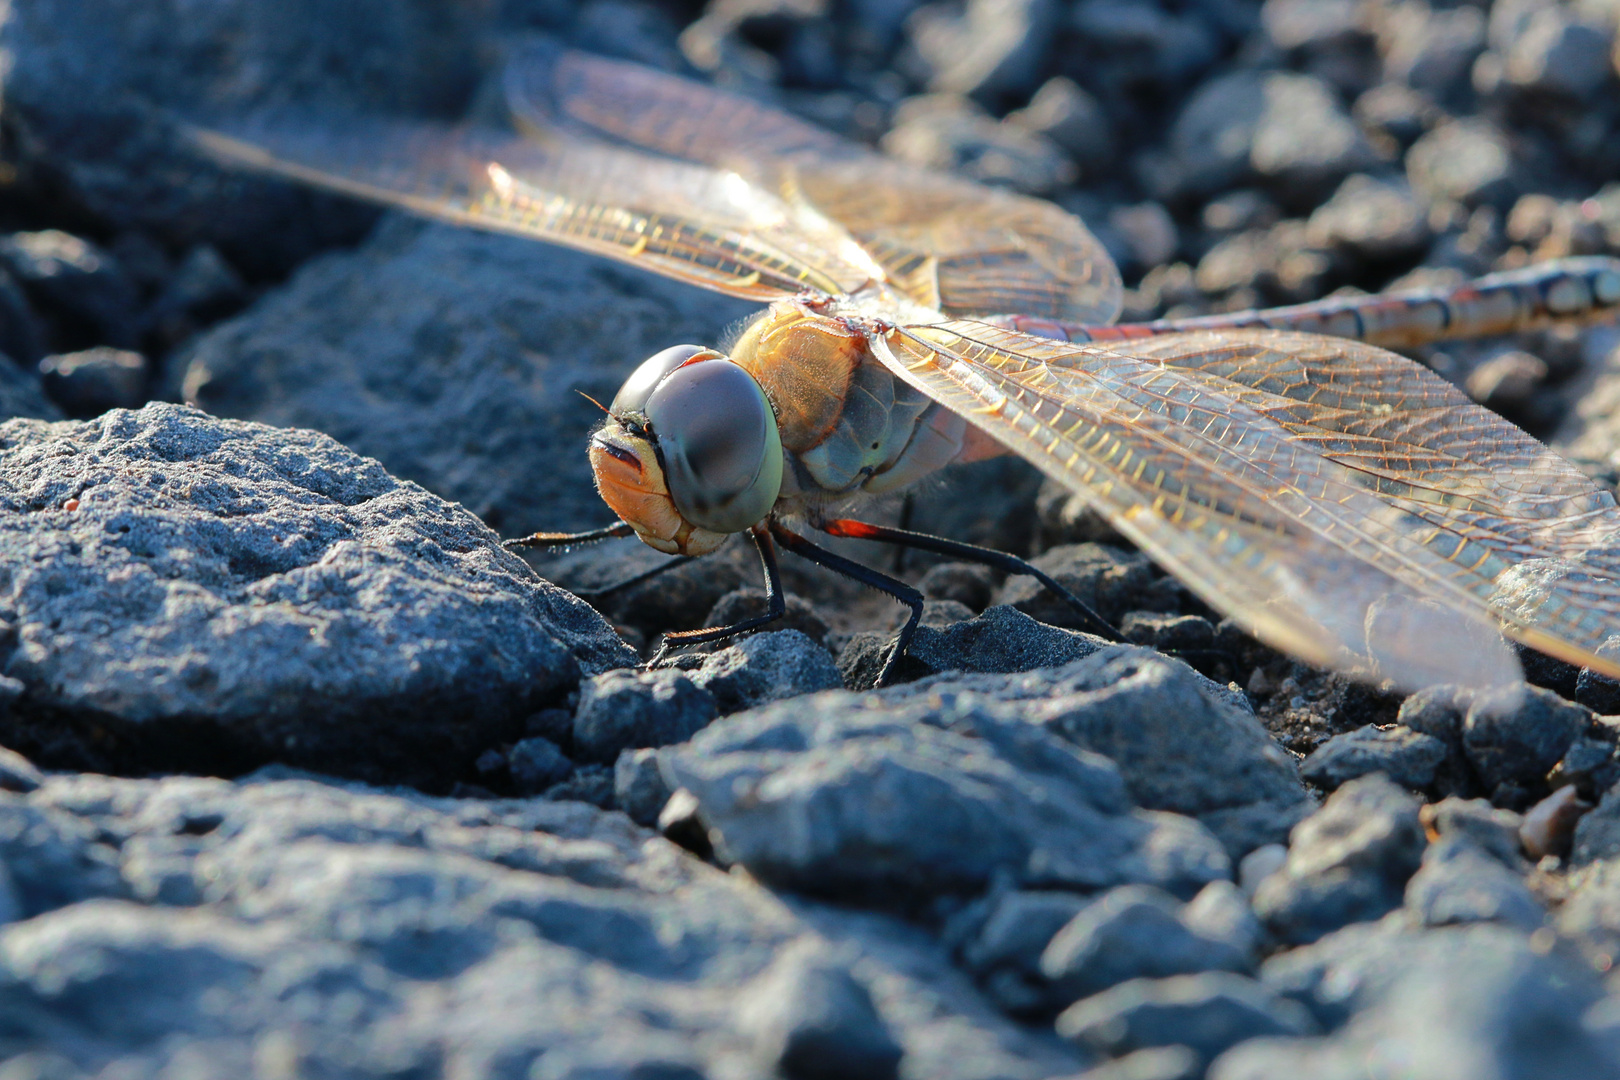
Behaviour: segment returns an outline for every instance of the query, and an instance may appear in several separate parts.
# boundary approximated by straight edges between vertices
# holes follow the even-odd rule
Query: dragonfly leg
[[[504,541],[502,546],[510,550],[527,547],[557,549],[581,545],[631,535],[634,531],[626,524],[621,522],[614,525],[579,533],[536,533],[529,536]],[[588,601],[598,600],[661,575],[670,570],[691,561],[691,557],[679,556],[668,560],[648,570],[597,588],[578,588],[569,590],[575,595]]]
[[[508,549],[525,548],[564,548],[602,541],[607,539],[633,536],[634,529],[627,523],[621,521],[598,529],[575,533],[536,532],[528,536],[503,541],[502,546]]]
[[[756,526],[749,534],[760,554],[765,580],[767,610],[763,613],[726,626],[666,633],[658,651],[648,663],[648,667],[654,667],[664,663],[673,651],[687,646],[725,639],[758,628],[783,617],[786,611],[785,596],[771,532]]]
[[[878,687],[889,684],[910,644],[923,613],[924,598],[919,591],[902,581],[826,550],[780,524],[772,521],[770,531],[786,549],[806,559],[892,596],[910,608],[909,617],[895,639],[893,648],[877,680]]]
[[[1024,560],[997,550],[903,529],[876,525],[851,519],[833,519],[818,524],[818,528],[830,535],[880,541],[983,564],[1010,574],[1026,575],[1034,578],[1069,605],[1080,615],[1086,631],[1114,642],[1124,641],[1117,630],[1092,608],[1062,586],[1048,574]]]

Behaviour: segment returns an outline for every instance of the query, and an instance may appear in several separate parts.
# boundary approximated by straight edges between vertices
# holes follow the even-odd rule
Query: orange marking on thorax
[[[818,315],[791,301],[774,305],[745,332],[732,351],[732,359],[756,378],[777,410],[782,445],[789,453],[802,453],[818,445],[832,431],[842,413],[853,373],[867,355],[865,337],[836,319]]]

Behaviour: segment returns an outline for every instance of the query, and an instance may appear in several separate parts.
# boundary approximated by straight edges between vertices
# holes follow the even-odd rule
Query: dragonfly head
[[[592,437],[589,454],[599,493],[612,510],[650,546],[672,554],[699,555],[713,551],[730,534],[751,528],[766,518],[778,500],[783,472],[783,456],[774,408],[753,376],[719,352],[690,345],[668,348],[645,361],[627,380],[609,407],[609,419]]]

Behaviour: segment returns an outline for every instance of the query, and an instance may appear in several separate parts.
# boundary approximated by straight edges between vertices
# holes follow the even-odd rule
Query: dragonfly
[[[914,587],[823,548],[809,533],[903,542],[1050,579],[1018,558],[844,516],[864,500],[902,490],[948,466],[1012,452],[1071,490],[1196,595],[1262,641],[1305,662],[1405,689],[1441,683],[1490,688],[1522,677],[1511,640],[1616,678],[1620,663],[1605,647],[1620,630],[1620,514],[1613,496],[1549,449],[1390,347],[1612,317],[1620,307],[1620,259],[1567,258],[1446,289],[1332,299],[1268,310],[1121,325],[1122,280],[1104,248],[1079,219],[1051,203],[904,164],[752,99],[648,68],[539,43],[514,51],[502,75],[510,127],[279,112],[189,129],[195,145],[218,160],[467,226],[551,241],[767,306],[727,350],[677,345],[646,360],[624,383],[588,444],[596,484],[616,523],[587,533],[539,533],[507,543],[539,547],[634,535],[663,553],[702,556],[738,532],[752,537],[766,573],[767,611],[734,625],[666,635],[666,647],[719,639],[767,624],[784,613],[777,545],[885,591],[911,608],[881,677],[891,678],[923,612]]]

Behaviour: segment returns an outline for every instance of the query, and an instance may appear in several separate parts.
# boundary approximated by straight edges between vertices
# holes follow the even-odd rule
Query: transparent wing
[[[811,287],[834,294],[856,291],[882,276],[882,270],[839,227],[732,174],[636,152],[561,132],[526,138],[482,129],[383,119],[282,113],[222,129],[189,128],[194,142],[215,158],[460,224],[536,238],[616,258],[734,296],[767,301]]]
[[[842,225],[884,268],[891,283],[922,305],[954,315],[1020,314],[1093,323],[1112,322],[1121,307],[1120,276],[1105,250],[1077,218],[1051,204],[907,166],[753,101],[631,64],[539,45],[515,53],[506,70],[506,101],[519,124],[539,133],[571,125],[659,153],[739,173],[794,205],[806,206]]]
[[[1410,361],[1374,347],[1316,336],[1264,331],[1178,334],[1102,348],[1054,342],[974,322],[892,330],[876,346],[890,368],[1090,500],[1126,534],[1215,607],[1234,616],[1268,643],[1318,663],[1415,687],[1440,681],[1489,686],[1517,676],[1519,666],[1494,633],[1498,621],[1516,638],[1572,662],[1620,674],[1620,665],[1595,653],[1620,627],[1620,515],[1612,498],[1542,446]]]

